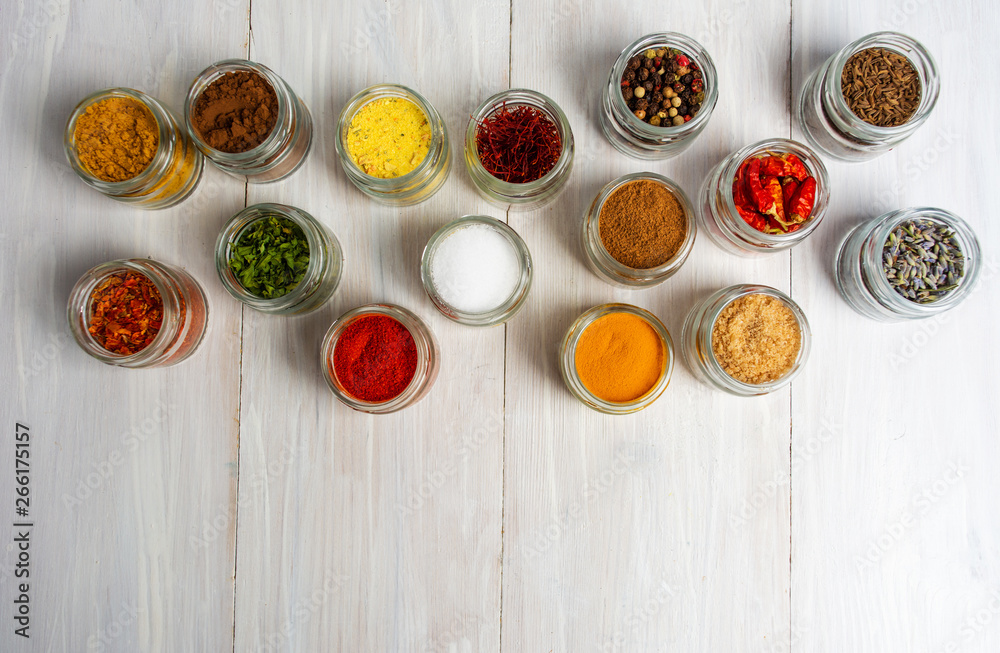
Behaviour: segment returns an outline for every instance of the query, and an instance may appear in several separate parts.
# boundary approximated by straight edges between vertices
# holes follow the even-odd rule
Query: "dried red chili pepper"
[[[790,202],[790,212],[788,216],[788,222],[795,224],[805,222],[811,214],[814,206],[817,187],[816,179],[810,176],[801,184],[795,192]]]
[[[781,180],[783,200],[784,207],[786,216],[791,215],[790,204],[793,196],[799,185],[799,183],[793,178],[787,177]]]
[[[755,158],[750,161],[745,173],[747,197],[751,202],[756,210],[762,213],[766,213],[771,208],[773,201],[769,193],[764,190],[760,173],[761,171],[761,159]]]
[[[771,206],[764,212],[780,223],[784,223],[785,217],[782,187],[778,178],[774,176],[763,178],[763,189],[769,195]]]
[[[761,176],[791,177],[800,182],[809,175],[803,163],[795,154],[788,153],[780,156],[776,155],[771,155],[762,159]]]
[[[113,353],[125,356],[135,354],[150,345],[162,326],[163,304],[159,291],[150,279],[142,274],[130,271],[109,275],[91,294],[91,315],[88,331],[101,346]]]

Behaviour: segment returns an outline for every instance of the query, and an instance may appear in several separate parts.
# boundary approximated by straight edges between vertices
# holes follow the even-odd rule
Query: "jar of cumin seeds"
[[[155,99],[137,90],[126,88],[111,88],[96,92],[82,100],[76,107],[67,122],[64,138],[64,151],[70,165],[76,174],[89,186],[111,198],[144,209],[163,209],[174,205],[188,197],[198,184],[203,168],[203,157],[169,109]],[[103,171],[93,169],[85,163],[86,154],[82,157],[78,137],[83,137],[81,120],[86,114],[107,106],[108,101],[126,110],[138,110],[140,121],[143,113],[155,123],[156,148],[146,166],[131,177],[119,173],[112,177]],[[107,134],[93,133],[93,139],[107,143]]]
[[[929,116],[937,101],[940,89],[938,70],[932,57],[920,43],[900,33],[885,31],[871,34],[850,43],[828,59],[808,77],[802,89],[796,109],[798,122],[809,143],[822,153],[839,160],[852,162],[867,160],[883,154],[909,137]],[[846,62],[857,53],[874,47],[905,57],[917,74],[920,87],[919,104],[906,122],[898,126],[880,127],[863,120],[850,109],[842,91],[842,77]]]
[[[243,59],[232,59],[218,62],[208,67],[197,76],[190,86],[185,103],[185,121],[187,129],[198,148],[224,172],[251,183],[263,183],[277,181],[295,172],[302,164],[310,150],[313,136],[313,123],[309,109],[282,78],[264,65]],[[275,100],[274,124],[261,141],[248,149],[235,149],[229,152],[213,146],[199,128],[201,111],[206,109],[198,105],[206,91],[216,83],[222,83],[224,76],[237,74],[254,81],[261,80],[273,92]]]
[[[976,236],[967,223],[958,216],[941,209],[926,207],[918,207],[892,211],[857,226],[848,233],[838,248],[834,266],[834,275],[837,287],[844,300],[858,313],[871,319],[886,322],[926,318],[951,309],[967,298],[974,288],[980,275],[982,265],[980,245]],[[922,303],[909,299],[895,290],[884,268],[885,258],[893,253],[885,250],[891,236],[900,226],[915,220],[929,221],[932,225],[952,231],[953,243],[962,254],[963,270],[956,288],[934,302]],[[929,260],[913,261],[916,266],[924,264],[937,270],[937,256],[932,253],[924,258]]]

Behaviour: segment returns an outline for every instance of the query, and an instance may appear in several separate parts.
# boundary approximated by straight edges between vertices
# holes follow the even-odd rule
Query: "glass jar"
[[[977,283],[982,267],[980,246],[977,238],[967,223],[959,217],[942,209],[919,207],[892,211],[852,229],[840,244],[835,261],[835,280],[840,294],[855,311],[869,318],[886,322],[925,318],[953,308],[965,299]],[[900,223],[915,219],[927,219],[946,226],[954,231],[965,260],[964,275],[957,287],[939,300],[924,304],[912,301],[897,293],[889,283],[882,267],[884,246],[890,234]]]
[[[936,63],[920,43],[902,34],[886,31],[868,35],[846,46],[829,58],[809,76],[804,84],[796,109],[798,121],[809,143],[819,151],[833,158],[848,161],[861,161],[876,157],[891,149],[911,135],[929,116],[938,99],[940,84]],[[844,65],[851,56],[867,48],[881,48],[897,53],[907,58],[918,74],[921,86],[921,98],[916,110],[905,124],[894,127],[879,127],[863,121],[849,107],[841,90],[841,81]]]
[[[522,238],[507,224],[488,216],[470,215],[455,220],[441,227],[430,239],[424,249],[421,260],[421,280],[428,296],[441,313],[456,322],[472,326],[494,326],[506,322],[523,307],[532,283],[532,263],[529,251]],[[450,306],[442,297],[431,276],[431,265],[438,247],[445,239],[461,229],[474,225],[484,225],[493,229],[508,241],[516,254],[519,266],[519,277],[514,290],[506,300],[494,309],[483,313],[469,313]]]
[[[607,85],[603,88],[599,115],[602,131],[611,144],[622,153],[631,157],[649,160],[665,159],[679,154],[688,148],[707,125],[718,99],[717,76],[713,61],[705,49],[697,42],[681,34],[669,32],[662,32],[641,37],[625,48],[611,69]],[[705,98],[698,113],[692,116],[691,120],[679,126],[653,126],[637,118],[631,111],[622,95],[621,80],[630,59],[646,50],[660,48],[672,48],[680,51],[700,67],[703,77]]]
[[[572,395],[590,408],[606,414],[619,415],[634,413],[651,405],[664,391],[669,383],[672,372],[674,360],[672,339],[668,331],[661,321],[650,312],[636,306],[620,303],[608,303],[591,308],[579,316],[570,327],[563,340],[560,349],[560,367],[565,384]],[[605,316],[620,313],[630,314],[639,317],[651,326],[660,338],[664,354],[663,368],[658,380],[649,391],[631,402],[611,402],[594,395],[583,383],[576,368],[576,348],[581,336],[592,323]]]
[[[197,187],[203,168],[203,158],[170,110],[152,97],[136,90],[125,88],[110,88],[95,93],[82,100],[75,108],[68,120],[64,136],[64,149],[68,162],[76,174],[88,185],[110,198],[144,209],[160,209],[172,206],[186,198]],[[157,150],[148,166],[136,176],[128,180],[111,182],[100,179],[91,173],[80,159],[77,149],[75,133],[78,120],[91,105],[113,98],[123,98],[142,104],[157,122],[159,140]]]
[[[335,146],[346,175],[357,188],[379,203],[396,206],[407,206],[416,204],[428,199],[437,192],[447,179],[451,169],[451,154],[446,126],[435,108],[422,96],[415,91],[404,86],[393,84],[381,84],[364,89],[351,98],[339,116]],[[410,173],[394,178],[379,178],[366,173],[352,160],[347,145],[348,129],[357,112],[368,103],[383,98],[402,98],[411,102],[423,112],[431,129],[431,141],[427,155]]]
[[[674,181],[649,171],[622,176],[603,187],[584,216],[581,234],[587,262],[592,271],[606,281],[623,287],[650,287],[661,283],[676,273],[687,259],[693,247],[697,229],[692,206],[683,190]],[[680,247],[671,258],[659,266],[646,269],[632,268],[617,261],[606,249],[600,234],[600,214],[608,197],[623,185],[638,180],[651,181],[664,187],[680,201],[685,214],[686,233]]]
[[[565,187],[573,167],[574,151],[574,139],[568,119],[556,103],[541,93],[525,89],[510,89],[498,93],[488,98],[475,110],[468,124],[465,137],[465,162],[468,173],[480,195],[493,205],[510,210],[533,210],[551,203]],[[487,171],[480,161],[477,145],[478,125],[503,106],[510,108],[525,106],[538,110],[546,116],[557,129],[561,144],[560,156],[551,170],[537,180],[524,183],[510,183],[497,178]]]
[[[343,256],[340,243],[332,232],[308,213],[300,209],[282,204],[262,203],[247,207],[232,217],[220,233],[216,246],[216,268],[223,285],[232,296],[254,309],[264,313],[283,315],[303,314],[317,309],[328,300],[339,285],[343,269]],[[307,240],[309,249],[309,263],[302,280],[287,294],[273,298],[262,298],[245,289],[229,266],[231,251],[250,227],[259,220],[271,216],[288,219],[300,227]]]
[[[687,366],[698,379],[708,385],[737,396],[754,396],[767,394],[787,385],[798,375],[808,356],[811,344],[811,332],[804,313],[790,297],[772,287],[750,284],[740,284],[721,289],[699,303],[688,313],[683,326],[681,351]],[[794,364],[783,376],[771,382],[758,384],[745,383],[734,378],[725,371],[716,357],[712,344],[712,334],[715,323],[725,307],[739,298],[755,294],[762,294],[778,299],[790,310],[797,320],[801,337],[799,350]]]
[[[197,76],[190,86],[185,103],[185,120],[187,129],[198,148],[224,172],[250,183],[265,183],[279,180],[293,173],[304,161],[311,147],[313,132],[312,118],[308,108],[284,80],[264,65],[241,59],[231,59],[218,62],[208,67]],[[275,124],[263,142],[251,149],[243,152],[225,152],[214,148],[205,141],[192,121],[195,106],[202,93],[216,80],[226,74],[236,72],[255,73],[266,79],[273,89],[277,98],[277,115]]]
[[[354,410],[375,414],[382,414],[394,412],[417,403],[426,395],[436,378],[439,367],[437,343],[428,326],[415,314],[399,306],[388,304],[369,304],[349,310],[334,321],[324,338],[321,351],[324,375],[330,388],[340,401]],[[334,365],[333,357],[338,340],[344,329],[355,320],[370,315],[385,315],[398,321],[410,332],[416,346],[417,358],[416,371],[408,386],[398,395],[387,401],[379,403],[366,402],[351,395],[338,380]]]
[[[112,261],[96,266],[84,274],[73,287],[68,304],[68,316],[70,327],[77,342],[86,353],[106,364],[129,368],[163,367],[178,363],[189,357],[202,341],[208,321],[208,307],[205,295],[198,282],[186,272],[173,266],[147,259],[130,259]],[[115,354],[104,348],[88,331],[92,309],[91,297],[96,288],[110,276],[128,272],[142,274],[150,280],[158,291],[163,303],[162,326],[152,342],[143,349],[131,355]]]
[[[775,138],[749,145],[733,153],[717,165],[706,178],[699,193],[698,212],[701,224],[713,242],[725,251],[744,257],[755,257],[785,250],[801,242],[815,230],[824,216],[829,202],[829,176],[825,166],[817,155],[809,148],[792,140]],[[784,155],[789,153],[794,154],[802,161],[810,175],[816,179],[817,185],[816,196],[811,216],[799,230],[785,234],[769,234],[759,231],[746,222],[740,215],[735,206],[732,187],[734,178],[744,160],[749,157],[770,154]]]

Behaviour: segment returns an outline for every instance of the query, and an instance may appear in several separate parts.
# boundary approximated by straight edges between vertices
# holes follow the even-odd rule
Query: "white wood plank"
[[[630,291],[613,288],[588,272],[578,242],[582,215],[602,185],[625,173],[650,169],[675,179],[693,196],[710,168],[733,150],[763,138],[787,135],[788,8],[769,4],[734,10],[725,2],[674,4],[664,13],[648,5],[627,10],[612,2],[564,3],[554,10],[528,2],[513,3],[513,85],[533,88],[551,96],[569,116],[577,143],[576,169],[566,192],[554,207],[529,215],[511,214],[510,222],[539,255],[533,302],[509,327],[504,534],[503,640],[504,650],[621,651],[749,650],[788,636],[789,530],[787,485],[777,488],[766,509],[743,527],[729,524],[746,498],[789,464],[789,391],[749,400],[727,396],[698,384],[679,361],[667,392],[649,409],[629,417],[604,417],[579,404],[563,386],[558,369],[557,346],[573,319],[586,308],[609,301],[625,301],[653,310],[679,341],[682,319],[695,302],[718,288],[750,280],[788,289],[789,256],[747,261],[721,252],[702,234],[681,273],[654,289]],[[597,113],[601,89],[616,57],[634,38],[658,30],[680,31],[702,40],[720,69],[720,99],[706,131],[689,151],[668,162],[648,163],[624,157],[611,148],[600,132]]]
[[[995,651],[1000,640],[1000,539],[992,497],[1000,493],[1000,480],[992,468],[998,456],[995,370],[1000,362],[991,325],[998,319],[1000,287],[996,255],[999,233],[992,216],[993,200],[988,180],[997,178],[999,137],[992,125],[992,108],[998,100],[996,68],[979,65],[997,57],[996,31],[1000,18],[996,6],[972,2],[946,4],[853,2],[836,6],[796,1],[794,11],[794,88],[829,55],[856,38],[881,29],[901,31],[924,43],[941,70],[942,93],[935,112],[913,136],[895,150],[869,163],[830,165],[835,188],[827,227],[794,255],[794,293],[813,321],[816,347],[811,365],[794,385],[792,625],[796,650],[823,652],[855,650]],[[979,290],[966,303],[938,320],[886,325],[858,317],[837,294],[832,282],[832,259],[840,239],[854,225],[890,209],[924,205],[942,207],[963,216],[977,233],[994,270],[987,270]]]
[[[148,92],[179,110],[189,81],[206,63],[245,49],[246,6],[222,16],[193,2],[141,6],[50,2],[10,5],[0,16],[0,32],[13,38],[3,40],[0,110],[8,127],[0,136],[3,205],[1,304],[12,325],[0,337],[0,359],[8,391],[0,407],[4,432],[0,449],[0,493],[4,507],[0,528],[0,594],[3,598],[0,650],[81,650],[136,651],[225,650],[232,647],[235,544],[233,522],[218,525],[212,545],[199,549],[190,543],[221,508],[235,508],[240,313],[214,279],[212,250],[219,221],[243,203],[243,184],[208,170],[195,197],[173,209],[151,214],[114,202],[87,188],[69,169],[62,152],[62,131],[72,107],[87,94],[108,86],[131,86]],[[184,267],[202,283],[210,300],[210,330],[200,351],[180,366],[163,370],[128,370],[106,367],[82,353],[70,336],[64,310],[71,285],[90,266],[115,258],[148,256]],[[32,617],[29,641],[15,635],[12,618],[15,580],[9,573],[17,555],[12,532],[14,421],[29,425],[31,434],[32,533],[30,587]]]
[[[303,168],[285,182],[250,189],[249,202],[280,201],[299,206],[330,226],[345,247],[345,277],[331,304],[312,315],[290,320],[247,314],[243,355],[236,650],[253,650],[273,644],[276,650],[411,651],[476,651],[499,649],[504,328],[479,330],[452,324],[435,310],[419,284],[419,258],[425,242],[440,225],[465,213],[497,214],[475,196],[462,168],[462,136],[469,115],[485,91],[484,84],[507,79],[508,4],[450,2],[433,5],[369,2],[292,13],[279,2],[253,2],[251,56],[281,74],[309,105],[317,128],[313,150]],[[349,97],[367,85],[396,81],[422,92],[443,115],[452,138],[453,172],[445,187],[426,203],[404,209],[381,208],[354,188],[343,173],[334,148],[336,119]],[[437,335],[441,349],[441,374],[424,402],[389,416],[364,416],[337,403],[320,375],[319,343],[333,318],[352,307],[374,301],[399,303],[423,317]]]

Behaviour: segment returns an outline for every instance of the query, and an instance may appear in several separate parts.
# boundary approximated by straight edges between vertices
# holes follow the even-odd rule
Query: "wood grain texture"
[[[992,499],[1000,490],[1000,480],[992,468],[999,455],[996,370],[999,363],[993,328],[1000,309],[1000,271],[996,255],[1000,234],[993,216],[994,194],[983,180],[997,178],[998,134],[990,125],[998,98],[996,70],[982,70],[977,62],[994,60],[999,52],[995,35],[1000,14],[995,6],[976,3],[853,3],[837,7],[795,2],[793,25],[794,85],[797,91],[805,77],[840,47],[868,33],[891,28],[923,42],[937,62],[943,87],[938,105],[925,124],[897,149],[871,162],[830,165],[834,188],[827,225],[793,254],[793,292],[813,324],[816,344],[811,362],[794,388],[793,473],[792,628],[796,651],[996,651],[1000,640],[1000,535]],[[841,238],[855,225],[889,210],[910,206],[938,206],[964,217],[978,234],[988,263],[977,291],[961,306],[935,320],[883,325],[859,317],[837,296],[832,277],[832,261]]]
[[[592,0],[405,3],[379,0],[299,7],[270,0],[132,5],[53,2],[17,4],[0,12],[0,153],[0,194],[7,212],[0,230],[0,303],[12,326],[0,333],[0,365],[8,392],[1,406],[0,469],[12,470],[14,422],[28,424],[32,435],[32,640],[15,637],[11,623],[16,553],[9,507],[0,513],[0,650],[209,651],[862,651],[993,652],[1000,640],[1000,530],[992,504],[1000,485],[992,468],[999,455],[995,331],[1000,303],[999,233],[990,219],[1000,137],[990,125],[998,98],[998,9],[977,2],[757,3],[739,0],[660,6]],[[733,150],[766,137],[801,136],[789,111],[805,76],[846,42],[879,29],[897,29],[925,43],[942,70],[942,98],[928,122],[894,152],[862,164],[829,164],[834,193],[824,225],[792,253],[751,261],[723,254],[702,234],[679,274],[654,289],[631,291],[608,286],[586,268],[578,237],[583,213],[605,182],[645,169],[672,177],[693,198],[710,168]],[[66,165],[60,141],[66,118],[79,98],[99,88],[120,85],[147,91],[177,111],[191,79],[210,62],[244,55],[270,66],[308,103],[315,124],[313,148],[303,168],[286,181],[250,188],[208,166],[196,195],[174,209],[146,214],[86,189]],[[678,359],[669,389],[652,407],[631,417],[607,417],[588,410],[567,392],[558,371],[558,346],[572,319],[595,304],[622,300],[654,311],[678,340],[686,311],[714,289],[755,281],[790,291],[809,317],[814,336],[811,360],[792,387],[758,399],[737,399],[700,385]],[[885,326],[856,316],[836,293],[830,271],[835,248],[852,225],[895,207],[936,205],[964,216],[979,234],[988,264],[971,300],[941,320]],[[65,324],[65,304],[72,282],[97,262],[145,255],[188,268],[210,295],[210,331],[196,356],[176,368],[147,371],[107,369],[78,350]],[[709,125],[691,149],[672,161],[649,163],[620,156],[602,137],[597,114],[601,88],[619,51],[640,34],[663,30],[684,32],[705,45],[719,69],[720,99]],[[212,248],[222,223],[246,204],[267,201],[298,205],[329,226],[344,246],[344,282],[328,305],[309,316],[280,319],[240,308],[215,278]],[[349,97],[367,85],[398,82],[420,91],[443,115],[451,140],[453,175],[431,201],[401,210],[373,204],[348,182],[333,147],[338,114]],[[486,96],[512,86],[539,90],[560,104],[573,126],[577,152],[568,189],[551,208],[507,215],[476,196],[461,159],[467,117]],[[338,404],[320,376],[319,341],[336,315],[367,302],[397,302],[425,319],[441,344],[441,373],[426,400],[393,416],[365,416]],[[469,212],[504,218],[524,237],[537,267],[528,304],[506,327],[474,330],[439,315],[419,286],[418,262],[425,241],[443,223]],[[13,472],[0,473],[0,506],[14,498]]]
[[[0,77],[0,105],[6,126],[0,135],[4,207],[0,301],[11,325],[3,330],[2,361],[5,387],[0,485],[4,503],[0,540],[2,547],[0,650],[222,651],[232,647],[235,544],[235,520],[212,521],[220,512],[235,515],[240,310],[224,299],[211,262],[218,224],[205,213],[224,216],[243,204],[244,185],[208,169],[195,196],[176,208],[154,213],[140,211],[105,198],[81,183],[69,169],[62,151],[62,133],[73,105],[95,90],[113,86],[134,87],[154,95],[174,110],[180,110],[187,85],[206,63],[246,48],[245,3],[235,22],[201,10],[198,2],[173,3],[170,7],[53,3],[24,4],[3,16],[3,71]],[[200,350],[184,364],[161,370],[126,370],[107,367],[86,356],[74,343],[64,315],[71,285],[88,269],[101,262],[126,257],[149,257],[184,267],[202,283],[210,302],[210,329]],[[15,586],[25,580],[11,575],[19,551],[12,546],[14,421],[30,426],[33,539],[29,583],[32,609],[31,640],[15,636],[11,612]],[[186,19],[197,12],[205,17],[195,24]]]

